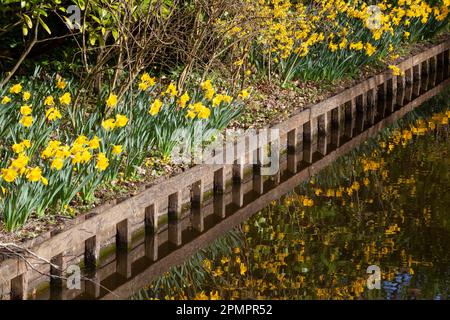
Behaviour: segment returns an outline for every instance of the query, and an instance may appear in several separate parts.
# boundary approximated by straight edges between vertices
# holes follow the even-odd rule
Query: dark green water
[[[450,299],[450,128],[448,123],[450,115],[449,90],[427,103],[323,170],[318,174],[246,221],[193,256],[181,266],[175,267],[132,298],[143,299],[263,299]],[[377,266],[380,271],[380,289],[368,289],[368,266]]]

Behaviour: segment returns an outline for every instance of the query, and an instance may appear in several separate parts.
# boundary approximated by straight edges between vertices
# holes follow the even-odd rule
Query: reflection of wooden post
[[[158,237],[157,233],[152,235],[146,235],[145,238],[145,256],[151,260],[151,261],[155,261],[158,260],[158,249],[159,245],[158,241]]]
[[[28,273],[26,272],[20,275],[19,275],[11,280],[11,300],[27,300],[28,284]]]
[[[325,134],[320,134],[318,138],[318,149],[317,151],[323,156],[325,156],[327,153],[327,135]]]
[[[193,207],[192,210],[192,214],[193,228],[199,232],[203,232],[204,230],[204,210],[200,207]]]
[[[448,78],[450,73],[449,67],[450,65],[450,59],[449,54],[450,50],[445,50],[443,54],[444,58],[444,64],[443,68],[444,72],[444,78]]]
[[[313,162],[313,156],[312,143],[308,142],[303,144],[303,161],[310,164]]]
[[[214,214],[219,217],[221,218],[225,218],[226,214],[225,209],[225,203],[223,195],[225,188],[226,179],[225,178],[225,173],[224,168],[220,168],[214,172]]]
[[[225,199],[223,194],[216,194],[214,197],[214,214],[220,218],[222,218],[222,219],[226,217],[226,210]]]
[[[130,258],[127,250],[122,249],[118,249],[117,251],[116,249],[116,272],[120,275],[127,279],[131,277],[131,262],[132,262]]]
[[[243,205],[243,189],[242,184],[238,183],[234,183],[232,187],[232,197],[233,203],[239,207],[242,207]]]
[[[177,247],[181,245],[182,243],[182,230],[181,221],[172,221],[168,223],[168,239],[169,243],[176,246]]]
[[[332,128],[331,133],[331,143],[334,148],[338,148],[340,145],[341,129],[341,125],[337,125],[337,126]]]
[[[287,169],[289,172],[294,174],[297,173],[298,156],[296,151],[292,153],[288,153],[287,156]]]
[[[98,275],[97,270],[90,270],[86,273],[85,286],[85,293],[89,296],[93,298],[98,298],[100,295],[101,290],[100,283],[100,279]]]

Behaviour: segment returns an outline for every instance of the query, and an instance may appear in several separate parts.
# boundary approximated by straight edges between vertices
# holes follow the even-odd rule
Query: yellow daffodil
[[[53,107],[51,108],[49,108],[46,112],[46,117],[49,121],[53,121],[57,119],[61,119],[62,116],[58,109],[57,109]]]
[[[20,112],[23,116],[27,116],[31,115],[32,111],[31,105],[23,105],[22,107],[21,105]]]
[[[26,178],[31,182],[37,182],[41,180],[42,176],[42,172],[41,168],[37,167],[30,169],[27,173]]]
[[[94,150],[99,148],[100,146],[101,139],[99,137],[95,136],[88,142],[88,146],[90,150],[91,149]]]
[[[1,102],[2,104],[6,104],[10,102],[12,100],[7,96],[3,96]]]
[[[54,170],[58,170],[57,171],[61,170],[64,164],[64,159],[60,158],[54,158],[52,162],[50,168]]]
[[[24,101],[28,101],[30,99],[31,95],[32,94],[28,91],[25,91],[23,94],[23,99]]]
[[[116,124],[114,119],[108,119],[103,121],[102,122],[102,126],[104,129],[109,131],[112,130],[116,127]]]
[[[249,93],[248,89],[245,89],[241,91],[238,96],[240,98],[243,100],[247,99],[249,97]]]
[[[66,85],[67,85],[65,81],[60,77],[58,77],[57,80],[56,86],[57,88],[63,90],[61,89],[65,89]]]
[[[122,127],[126,126],[128,122],[128,118],[124,115],[118,114],[117,113],[115,123],[117,127]]]
[[[24,116],[24,118],[23,116],[19,122],[21,124],[25,127],[30,127],[33,123],[33,117],[29,116]]]
[[[165,92],[165,94],[169,94],[170,96],[175,97],[178,95],[178,92],[176,87],[174,83],[172,81],[168,86]]]
[[[51,96],[47,96],[44,101],[44,105],[47,106],[53,106],[54,104],[54,98]]]
[[[1,178],[5,181],[9,183],[11,183],[15,181],[15,180],[18,176],[18,172],[12,168],[1,169]]]
[[[97,156],[96,168],[100,171],[102,171],[106,170],[109,165],[109,161],[105,154],[103,153],[99,153]]]
[[[13,94],[19,94],[22,90],[22,85],[19,83],[14,85],[10,88],[9,92]]]
[[[116,155],[120,155],[123,151],[122,146],[120,145],[114,145],[112,149],[112,153]]]
[[[69,92],[67,92],[63,94],[59,99],[60,103],[64,105],[69,105],[71,102],[71,96]]]
[[[190,97],[188,93],[186,91],[179,99],[178,103],[181,108],[185,108],[185,107],[187,103],[190,99]]]
[[[106,103],[107,107],[112,108],[116,106],[117,104],[117,95],[111,93],[106,101]]]
[[[208,107],[203,107],[202,109],[198,111],[198,118],[201,119],[208,119],[210,117],[211,111]]]
[[[157,115],[160,111],[161,108],[163,104],[161,100],[157,99],[155,99],[153,103],[151,105],[149,110],[149,114],[153,116]]]
[[[146,90],[150,87],[155,85],[156,83],[156,78],[152,77],[147,73],[145,73],[140,77],[141,81],[139,84],[139,88],[141,91],[145,91]]]
[[[392,70],[392,74],[395,76],[399,76],[404,74],[399,67],[398,67],[394,65],[389,65],[389,67],[388,68]]]

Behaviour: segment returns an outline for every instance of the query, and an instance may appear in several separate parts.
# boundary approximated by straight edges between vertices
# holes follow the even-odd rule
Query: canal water
[[[362,143],[346,155],[337,159],[319,172],[235,227],[189,258],[181,265],[172,268],[134,295],[132,299],[446,299],[450,298],[450,105],[450,90],[446,89],[443,93],[407,114]]]
[[[103,256],[96,269],[84,271],[81,289],[69,289],[47,282],[31,293],[30,299],[313,299],[450,299],[450,92],[449,81],[443,73],[429,76],[390,97],[384,97],[365,115],[359,115],[343,126],[345,130],[334,132],[333,139],[317,142],[321,147],[312,153],[307,145],[280,158],[281,174],[263,181],[254,175],[250,192],[239,183],[233,185],[231,199],[227,196],[215,196],[208,208],[192,208],[191,214],[183,221],[171,224],[157,234],[146,232],[134,242],[130,250],[114,250]],[[174,235],[181,240],[181,245],[175,247],[170,240]],[[199,220],[199,211],[210,214]],[[261,194],[254,192],[256,183],[261,189]]]

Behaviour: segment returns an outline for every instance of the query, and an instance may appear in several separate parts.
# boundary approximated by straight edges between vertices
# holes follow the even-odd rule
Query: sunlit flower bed
[[[222,130],[239,113],[243,101],[248,95],[248,90],[243,90],[238,97],[233,97],[224,92],[217,92],[209,80],[203,82],[198,90],[179,92],[173,82],[165,88],[158,84],[156,79],[145,72],[136,85],[137,89],[119,100],[115,93],[109,93],[101,103],[94,107],[78,108],[73,105],[75,88],[59,77],[51,83],[42,83],[35,81],[26,84],[16,83],[5,89],[0,95],[0,186],[1,190],[0,211],[5,227],[9,230],[14,230],[24,224],[33,212],[38,218],[53,210],[59,212],[71,212],[71,203],[75,200],[81,203],[92,202],[95,198],[94,193],[99,185],[118,178],[125,179],[134,176],[152,153],[167,158],[177,141],[173,135],[179,129],[190,131],[200,124],[207,128]]]
[[[241,39],[242,46],[237,46],[234,54],[236,58],[235,65],[239,68],[245,67],[249,71],[253,65],[260,71],[277,74],[284,82],[295,79],[312,79],[316,80],[333,79],[358,73],[361,66],[398,57],[400,44],[404,42],[412,42],[428,37],[445,26],[448,22],[449,0],[436,1],[410,0],[390,1],[386,0],[374,2],[359,0],[330,0],[298,1],[280,0],[254,1],[246,0],[241,12],[218,21],[218,28],[224,29],[230,42]]]

